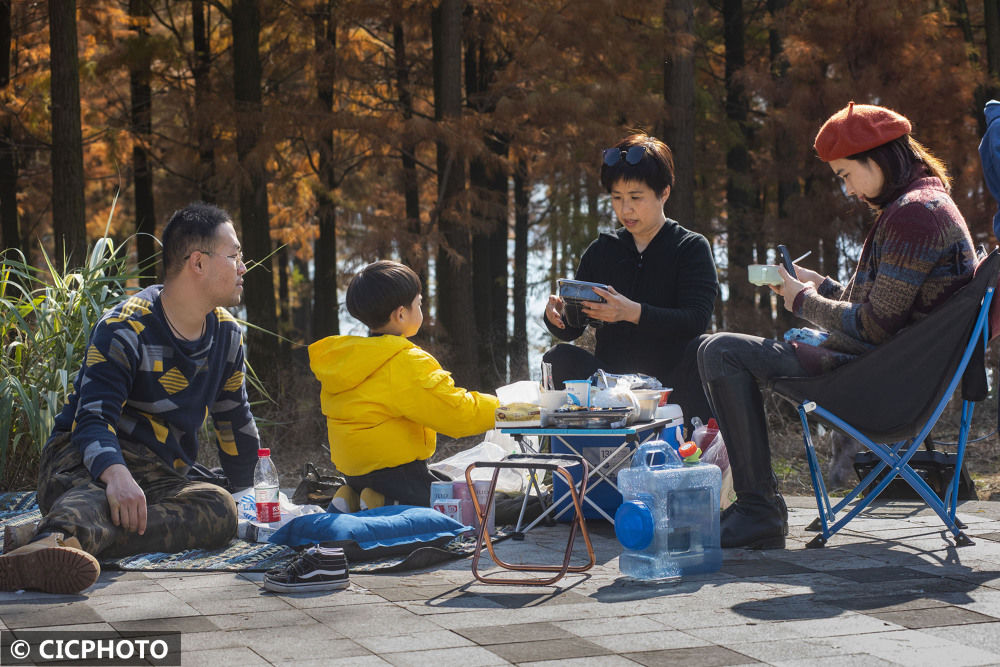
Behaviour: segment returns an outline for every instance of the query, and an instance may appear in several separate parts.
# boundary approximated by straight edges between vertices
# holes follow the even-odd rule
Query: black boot
[[[785,504],[785,499],[778,490],[778,480],[775,476],[774,481],[774,499],[778,505],[778,511],[781,515],[781,534],[788,537],[788,505]],[[722,510],[720,517],[720,521],[725,522],[727,517],[737,510],[736,503],[732,503],[726,509]]]
[[[778,504],[780,513],[782,518],[782,535],[787,536],[789,532],[788,515],[787,505],[783,497],[778,489],[778,482],[776,477],[772,471],[772,480],[775,497]]]
[[[762,397],[756,381],[749,373],[740,373],[713,380],[707,383],[708,394],[728,451],[737,501],[723,512],[720,518],[721,547],[726,548],[775,549],[784,548],[787,529],[787,510],[783,499],[777,489],[776,479],[771,468],[770,448]]]

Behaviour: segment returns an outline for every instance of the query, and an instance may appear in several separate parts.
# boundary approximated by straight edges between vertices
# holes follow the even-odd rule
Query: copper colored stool
[[[474,462],[466,469],[466,479],[479,522],[476,547],[472,563],[472,572],[475,578],[483,583],[517,585],[549,585],[559,580],[568,572],[578,573],[589,570],[596,562],[594,553],[585,522],[580,500],[586,493],[589,470],[588,462],[582,456],[563,454],[510,454],[501,461],[487,462]],[[561,475],[565,478],[575,510],[575,517],[572,522],[562,565],[526,564],[515,564],[504,562],[495,553],[492,538],[486,533],[487,525],[486,519],[488,510],[493,504],[497,480],[501,469],[526,469],[530,471],[543,470]],[[509,579],[483,576],[479,573],[478,564],[484,543],[492,560],[499,566],[509,570],[531,572],[554,572],[553,576],[546,579]],[[474,468],[493,468],[494,472],[485,506],[481,506],[474,491],[471,473]],[[584,565],[570,566],[574,542],[578,531],[582,534],[587,549],[589,561]],[[578,465],[583,467],[581,479],[578,484],[566,469]]]

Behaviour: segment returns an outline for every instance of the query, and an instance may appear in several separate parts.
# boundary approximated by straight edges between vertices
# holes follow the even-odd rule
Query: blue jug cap
[[[634,500],[622,503],[617,510],[615,516],[615,532],[619,541],[625,548],[636,551],[644,550],[651,542],[654,534],[654,525],[652,513],[647,505],[643,501]]]

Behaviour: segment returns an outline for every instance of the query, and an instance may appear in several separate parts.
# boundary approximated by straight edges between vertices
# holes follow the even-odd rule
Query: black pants
[[[384,495],[389,503],[394,501],[400,504],[428,507],[430,503],[430,484],[435,481],[452,481],[449,477],[443,474],[429,469],[426,460],[417,460],[403,465],[376,470],[360,476],[345,476],[346,483],[355,491],[359,493],[365,488],[370,488]]]
[[[704,422],[714,416],[703,390],[697,363],[697,351],[701,341],[708,336],[702,336],[694,339],[687,345],[678,364],[666,378],[658,378],[664,386],[673,388],[668,401],[680,405],[683,411],[685,422],[690,432],[691,418],[697,416]],[[564,380],[589,379],[603,364],[597,357],[582,348],[571,344],[561,343],[544,353],[542,360],[552,364],[552,371],[555,388],[562,389]]]

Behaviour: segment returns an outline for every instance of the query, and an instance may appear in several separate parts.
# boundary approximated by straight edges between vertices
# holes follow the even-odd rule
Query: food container
[[[446,499],[454,499],[453,482],[449,481],[436,481],[431,482],[430,491],[430,502],[432,507],[437,500]]]
[[[634,412],[632,408],[606,408],[604,409],[578,410],[561,412],[556,411],[549,414],[548,419],[552,426],[564,428],[598,429],[623,427]]]
[[[748,272],[748,279],[750,283],[760,286],[769,285],[783,285],[783,280],[779,272],[777,265],[752,264],[747,266]]]
[[[491,480],[475,480],[473,484],[475,495],[481,507],[485,507],[490,495]],[[495,514],[495,495],[492,503],[488,508],[486,522],[488,535],[496,535]],[[479,517],[476,515],[476,529],[480,527]]]
[[[446,499],[442,498],[434,501],[431,508],[459,522],[464,523],[462,514],[463,506],[463,502],[461,499],[451,498]]]
[[[551,414],[559,408],[567,404],[567,391],[563,390],[542,390],[540,393],[540,424],[543,428],[551,424]]]
[[[510,428],[539,427],[541,423],[541,413],[538,403],[515,403],[499,406],[495,412],[495,428]]]
[[[662,389],[638,389],[632,391],[638,400],[639,408],[633,420],[635,422],[645,422],[653,419],[662,396],[666,390]]]

